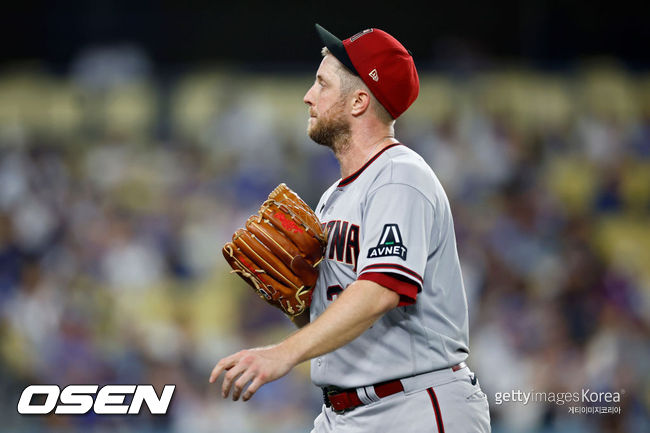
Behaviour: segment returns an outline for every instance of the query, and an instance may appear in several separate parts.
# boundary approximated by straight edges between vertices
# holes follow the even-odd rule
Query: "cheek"
[[[322,105],[323,101],[323,93],[321,89],[319,88],[315,88],[313,93],[314,97],[314,100],[316,105]]]
[[[336,101],[328,94],[323,92],[320,92],[317,102],[319,112],[323,113],[327,111],[334,106]]]
[[[314,94],[317,101],[322,105],[331,105],[333,98],[333,93],[331,88],[327,87],[316,86],[314,89]]]

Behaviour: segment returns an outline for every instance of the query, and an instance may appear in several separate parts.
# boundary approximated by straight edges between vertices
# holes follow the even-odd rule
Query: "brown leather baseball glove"
[[[235,273],[253,287],[260,296],[271,304],[281,309],[291,317],[299,315],[310,305],[312,291],[318,276],[318,265],[322,259],[327,240],[326,234],[314,212],[310,207],[294,192],[283,183],[273,190],[256,215],[251,216],[246,222],[245,227],[234,232],[231,242],[226,243],[223,248],[223,255]]]

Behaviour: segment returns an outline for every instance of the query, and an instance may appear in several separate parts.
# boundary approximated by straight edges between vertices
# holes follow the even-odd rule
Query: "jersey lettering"
[[[338,231],[335,236],[335,234],[333,234],[336,226],[338,230],[337,223],[341,223],[339,221],[333,220],[335,221],[330,221],[327,223],[327,227],[328,245],[330,245],[329,252],[329,259],[332,260],[334,259],[334,248],[332,244],[332,239],[336,239],[338,235]]]
[[[329,301],[333,301],[343,290],[343,288],[339,285],[332,285],[327,288],[327,298]]]
[[[344,261],[345,242],[347,236],[348,222],[336,221],[331,238],[331,242],[329,256],[330,260],[334,259],[334,260],[342,262]],[[334,257],[336,252],[336,259]]]
[[[352,270],[356,272],[359,250],[359,226],[346,221],[334,220],[326,223],[328,236],[328,259],[354,266]]]
[[[345,263],[353,265],[353,271],[356,272],[359,252],[359,226],[354,224],[350,224],[350,228],[348,233],[346,245],[346,259]]]

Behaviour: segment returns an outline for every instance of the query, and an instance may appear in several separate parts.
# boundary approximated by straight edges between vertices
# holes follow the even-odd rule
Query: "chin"
[[[307,133],[310,134],[316,127],[317,123],[315,118],[309,118],[308,121],[307,129]]]

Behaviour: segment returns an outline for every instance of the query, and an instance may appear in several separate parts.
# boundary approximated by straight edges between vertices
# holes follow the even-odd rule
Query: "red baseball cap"
[[[323,43],[338,60],[353,73],[359,76],[377,99],[386,109],[394,119],[400,116],[417,98],[419,91],[419,79],[413,59],[410,53],[402,44],[389,34],[379,29],[374,28],[366,29],[342,41],[317,23],[316,30]]]

